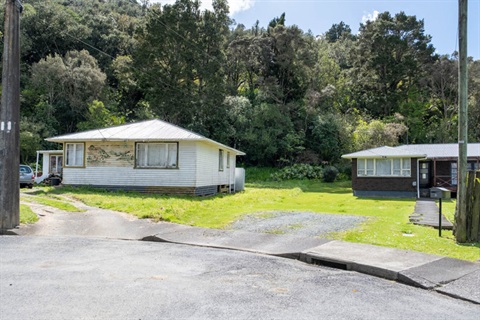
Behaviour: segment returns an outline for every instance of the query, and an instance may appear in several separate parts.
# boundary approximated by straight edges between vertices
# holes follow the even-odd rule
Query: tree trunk
[[[467,198],[467,227],[468,237],[469,242],[478,242],[480,239],[479,228],[480,230],[480,171],[470,171],[468,175]]]

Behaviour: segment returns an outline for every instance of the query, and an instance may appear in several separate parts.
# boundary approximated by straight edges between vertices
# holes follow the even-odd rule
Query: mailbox
[[[435,199],[451,199],[451,191],[445,188],[439,187],[434,187],[430,189],[430,198]]]

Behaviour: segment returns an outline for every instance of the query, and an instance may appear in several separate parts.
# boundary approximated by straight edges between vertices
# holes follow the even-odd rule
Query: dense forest
[[[24,0],[21,28],[21,162],[34,162],[35,150],[59,148],[43,139],[50,136],[153,118],[161,118],[248,153],[242,160],[248,165],[282,166],[294,163],[328,163],[338,165],[342,154],[369,147],[398,144],[455,142],[457,134],[457,55],[436,55],[429,35],[425,34],[423,20],[403,13],[381,13],[377,20],[361,24],[358,31],[340,21],[320,35],[315,35],[288,24],[288,16],[273,17],[267,28],[243,25],[230,19],[227,0],[213,1],[213,11],[201,10],[198,1],[178,0],[175,4],[162,7],[145,1],[125,0]],[[480,61],[469,60],[469,141],[480,141]]]

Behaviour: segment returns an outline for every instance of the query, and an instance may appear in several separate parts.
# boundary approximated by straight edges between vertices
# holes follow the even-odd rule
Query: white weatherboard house
[[[117,189],[172,194],[210,195],[219,192],[231,192],[235,190],[235,176],[236,156],[246,154],[200,135],[161,120],[150,120],[135,123],[53,137],[45,140],[63,144],[63,185],[98,187],[113,190]]]

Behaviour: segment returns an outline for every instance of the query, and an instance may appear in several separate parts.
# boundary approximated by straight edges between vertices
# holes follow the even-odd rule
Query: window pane
[[[222,171],[223,171],[223,150],[219,150],[219,170]]]
[[[358,159],[357,162],[357,176],[364,176],[365,174],[365,159]]]
[[[83,166],[84,152],[84,145],[82,144],[75,144],[74,146],[76,147],[75,154],[75,164],[73,165],[79,166]]]
[[[390,176],[391,174],[391,160],[387,159],[378,159],[380,160],[376,160],[376,175],[379,176]]]
[[[409,158],[406,158],[402,159],[402,176],[406,177],[410,177],[411,175],[411,159]],[[426,163],[424,163],[425,165],[426,167]]]
[[[395,170],[399,170],[401,167],[401,159],[394,159],[392,160],[393,162],[393,169]]]
[[[366,162],[366,172],[367,176],[373,176],[374,174],[374,160],[372,159],[367,159]]]
[[[401,159],[393,159],[393,175],[396,176],[400,176],[401,174]]]
[[[73,165],[74,161],[74,145],[72,144],[67,144],[66,147],[66,165],[70,166]]]
[[[166,145],[164,144],[149,144],[147,150],[147,166],[156,167],[166,167],[167,154],[166,153]]]
[[[177,145],[176,143],[174,144],[169,144],[168,147],[168,161],[167,166],[170,167],[177,167]]]
[[[136,164],[138,167],[146,166],[146,145],[142,144],[137,144]]]
[[[478,170],[478,163],[476,162],[468,162],[467,165],[467,170],[471,170],[475,171]]]
[[[406,170],[402,170],[402,176],[406,177],[410,177],[411,175],[411,171],[408,169],[404,169]]]
[[[457,174],[457,164],[458,163],[454,162],[452,163],[451,164],[451,184],[453,185],[457,185],[458,181]]]

